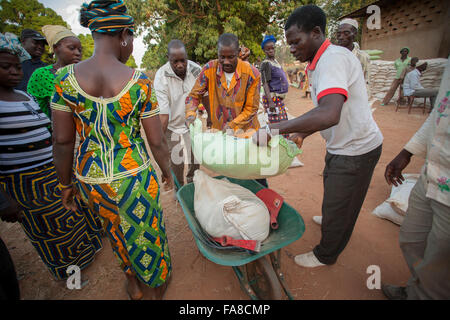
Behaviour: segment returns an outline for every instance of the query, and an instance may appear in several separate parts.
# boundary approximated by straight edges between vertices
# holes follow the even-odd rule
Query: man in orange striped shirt
[[[195,120],[197,113],[197,109],[204,95],[208,93],[210,108],[210,113],[212,128],[224,131],[228,129],[233,129],[235,135],[246,137],[250,137],[260,126],[257,118],[260,96],[260,74],[258,70],[249,63],[239,59],[239,53],[240,51],[238,38],[234,34],[225,33],[219,37],[218,46],[218,59],[208,62],[203,68],[194,86],[186,100],[186,121],[188,126]]]

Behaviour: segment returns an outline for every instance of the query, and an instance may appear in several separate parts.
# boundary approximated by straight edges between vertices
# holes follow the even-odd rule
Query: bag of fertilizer
[[[193,154],[197,162],[206,168],[221,175],[239,179],[259,179],[283,174],[293,162],[293,158],[302,152],[295,143],[279,135],[273,137],[269,142],[267,146],[258,146],[250,139],[240,138],[228,135],[222,132],[202,132],[201,120],[196,119],[194,123],[190,128]]]
[[[396,187],[392,185],[390,197],[376,208],[374,210],[372,214],[380,218],[386,219],[398,225],[401,225],[404,219],[408,206],[408,202],[411,190],[414,186],[419,178],[419,174],[404,174],[405,181],[400,185]]]
[[[194,209],[196,218],[202,227],[210,236],[215,237],[229,236],[235,239],[253,240],[262,241],[268,237],[270,229],[270,214],[263,201],[249,190],[243,187],[225,180],[214,179],[201,170],[196,170],[194,176],[193,180],[195,188],[194,197]]]
[[[390,204],[385,201],[377,207],[373,210],[372,214],[380,218],[388,220],[398,225],[401,225],[405,217],[399,214],[394,210]]]
[[[370,49],[366,50],[362,50],[364,51],[370,55],[371,56],[379,55],[383,54],[383,51],[381,50],[373,49]]]
[[[404,174],[403,176],[405,179],[402,184],[397,186],[398,187],[392,186],[390,197],[385,201],[390,203],[392,207],[398,214],[405,215],[408,207],[408,202],[411,190],[415,185],[419,177],[419,174]]]

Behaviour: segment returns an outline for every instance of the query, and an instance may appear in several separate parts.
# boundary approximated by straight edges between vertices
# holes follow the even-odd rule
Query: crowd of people
[[[258,145],[266,144],[274,134],[281,134],[301,147],[304,139],[319,130],[326,141],[327,151],[323,176],[324,191],[321,216],[315,216],[314,221],[321,225],[322,238],[312,251],[296,255],[295,264],[309,268],[335,264],[350,239],[382,150],[383,136],[372,116],[368,94],[370,60],[355,42],[358,26],[356,20],[344,19],[337,30],[338,45],[334,45],[325,37],[326,15],[318,6],[306,5],[294,10],[285,23],[285,35],[292,54],[300,62],[307,62],[308,87],[315,109],[288,121],[284,100],[290,86],[281,64],[275,58],[275,37],[267,34],[260,45],[266,56],[258,68],[246,61],[251,52],[240,44],[237,36],[228,32],[220,35],[217,44],[217,58],[201,66],[189,59],[183,42],[174,38],[167,46],[168,62],[157,71],[153,82],[143,73],[125,65],[133,50],[134,21],[121,0],[84,3],[80,12],[80,23],[91,30],[95,46],[93,56],[82,61],[82,46],[76,35],[63,26],[48,25],[42,28],[43,37],[37,30],[24,29],[20,38],[10,33],[0,35],[0,217],[6,222],[19,222],[41,258],[55,279],[66,280],[68,266],[88,267],[102,247],[102,237],[107,237],[126,277],[128,297],[136,300],[144,298],[143,285],[150,288],[154,299],[162,299],[171,277],[172,265],[160,195],[192,181],[194,172],[199,168],[192,155],[189,128],[199,115],[199,108],[205,107],[210,128],[243,138],[251,139]],[[450,297],[450,283],[441,280],[448,278],[450,267],[450,207],[449,177],[448,86],[448,66],[435,107],[428,120],[400,154],[387,166],[385,176],[388,183],[399,184],[403,179],[401,174],[412,155],[427,154],[427,160],[421,178],[411,196],[409,210],[400,234],[400,243],[412,275],[407,287],[384,285],[383,291],[389,299],[437,299]],[[6,267],[0,270],[0,299],[18,299],[20,295],[13,264],[4,244],[0,241],[0,256]],[[413,70],[423,70],[418,67],[405,74],[404,94],[418,96]],[[56,62],[48,66],[40,60],[47,45]],[[269,122],[261,127],[257,115],[261,100]],[[402,58],[397,64],[404,67],[415,62],[402,49]],[[160,181],[146,148],[145,140],[161,173]],[[268,188],[266,178],[259,183]]]

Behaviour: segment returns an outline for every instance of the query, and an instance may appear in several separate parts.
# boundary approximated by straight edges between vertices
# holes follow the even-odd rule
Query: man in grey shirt
[[[171,168],[180,185],[184,185],[184,178],[185,156],[187,156],[188,171],[186,177],[187,183],[192,182],[194,172],[199,168],[199,164],[194,164],[194,157],[191,148],[191,143],[189,131],[185,123],[185,100],[195,83],[197,77],[201,71],[201,67],[188,59],[184,44],[179,40],[172,40],[168,46],[168,55],[169,61],[158,70],[155,76],[154,86],[160,110],[160,117],[163,129],[165,133],[171,157]],[[183,147],[181,143],[181,138],[184,143],[184,149],[188,151],[184,153]]]

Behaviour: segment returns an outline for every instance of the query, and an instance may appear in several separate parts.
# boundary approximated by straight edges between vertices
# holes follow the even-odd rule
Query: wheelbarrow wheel
[[[255,292],[258,298],[262,300],[281,300],[283,290],[276,274],[272,266],[269,262],[265,257],[261,257],[253,262],[246,264],[246,271],[249,283],[252,288]]]

